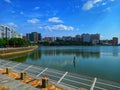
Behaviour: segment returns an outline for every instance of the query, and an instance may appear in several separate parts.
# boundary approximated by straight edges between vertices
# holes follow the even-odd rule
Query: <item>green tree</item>
[[[19,38],[11,38],[9,41],[9,45],[13,47],[18,47],[29,46],[30,44],[31,43],[27,40]]]
[[[7,44],[7,40],[5,39],[0,39],[0,47],[3,47]]]

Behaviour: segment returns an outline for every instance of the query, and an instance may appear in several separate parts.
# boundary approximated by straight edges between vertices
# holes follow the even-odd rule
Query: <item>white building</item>
[[[0,38],[3,38],[4,36],[4,26],[1,26],[0,24]]]
[[[22,38],[22,35],[20,34],[15,30],[7,26],[1,25],[0,26],[0,38],[9,38],[7,39],[14,38]]]

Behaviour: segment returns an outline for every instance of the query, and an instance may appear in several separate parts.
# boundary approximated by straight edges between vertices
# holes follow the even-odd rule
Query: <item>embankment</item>
[[[30,47],[25,47],[11,48],[0,48],[0,57],[8,56],[13,55],[25,53],[30,52],[36,49],[37,48],[39,47],[37,46],[28,46]]]

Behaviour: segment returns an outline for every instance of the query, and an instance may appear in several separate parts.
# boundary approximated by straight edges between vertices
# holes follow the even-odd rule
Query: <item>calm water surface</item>
[[[83,74],[91,76],[95,76],[101,78],[112,80],[120,82],[120,47],[118,46],[42,46],[38,48],[38,49],[31,53],[18,56],[19,57],[11,57],[11,60],[19,61],[21,62],[38,65],[41,66],[51,68],[53,68],[70,72],[78,73],[79,74]],[[75,56],[75,61],[74,59]]]

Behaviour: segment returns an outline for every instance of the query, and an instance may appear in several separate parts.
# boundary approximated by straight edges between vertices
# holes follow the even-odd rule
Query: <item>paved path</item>
[[[93,90],[120,90],[120,83],[115,82],[106,80],[100,79],[96,77],[96,81],[95,82],[93,77],[90,77],[78,74],[74,74],[66,71],[67,72],[63,71],[56,70],[54,69],[46,68],[34,65],[27,64],[23,63],[19,63],[11,61],[4,60],[0,60],[0,68],[3,68],[10,67],[17,72],[20,72],[26,70],[27,73],[35,78],[39,79],[43,76],[48,76],[50,80],[54,83],[61,85],[67,86],[72,88],[79,89],[80,87],[87,88],[89,90],[90,90],[91,87],[93,87]],[[93,86],[94,84],[94,88]]]
[[[4,84],[5,86],[10,88],[12,90],[40,90],[37,88],[35,88],[29,85],[14,79],[4,75],[0,74],[0,84]]]

